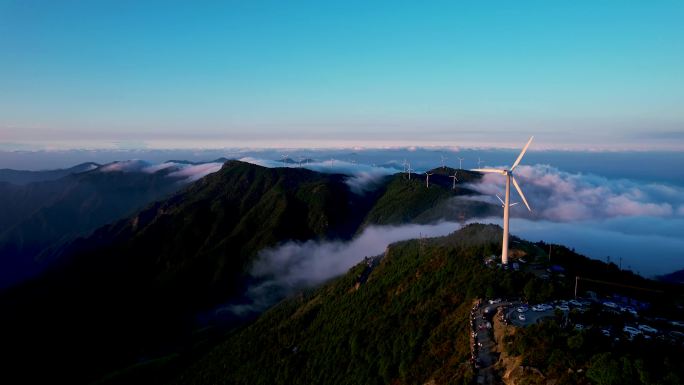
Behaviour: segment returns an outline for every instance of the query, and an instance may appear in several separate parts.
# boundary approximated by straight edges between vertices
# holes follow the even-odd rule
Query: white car
[[[638,329],[630,326],[625,326],[624,328],[623,326],[623,331],[633,336],[637,335],[642,334],[641,330]]]
[[[520,314],[519,313],[518,318],[521,321],[525,321],[526,319],[525,315],[524,314]]]
[[[643,324],[638,326],[638,329],[644,332],[654,334],[658,332],[658,330],[648,325],[643,325]]]
[[[518,313],[523,313],[527,311],[528,311],[529,308],[525,306],[521,306],[516,309]]]
[[[610,330],[605,329],[601,329],[602,334],[607,337],[610,337]]]
[[[577,307],[581,307],[582,305],[579,301],[572,299],[574,300],[570,300],[569,303],[570,304]]]
[[[542,308],[546,311],[548,310],[552,310],[553,308],[554,307],[548,304],[541,304]]]
[[[616,303],[608,301],[604,302],[603,301],[603,306],[605,306],[612,309],[618,309],[619,307]]]
[[[564,305],[560,304],[562,305],[558,305],[557,304],[556,309],[558,309],[562,311],[568,311],[570,310],[568,306],[566,305]]]
[[[491,304],[491,305],[500,303],[501,301],[501,299],[494,299],[492,300],[487,301]]]

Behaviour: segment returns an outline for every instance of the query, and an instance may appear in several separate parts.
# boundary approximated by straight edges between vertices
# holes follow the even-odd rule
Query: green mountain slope
[[[393,244],[379,261],[369,260],[354,267],[345,275],[318,289],[283,302],[267,312],[255,323],[233,335],[177,378],[177,382],[185,384],[382,384],[425,383],[432,380],[438,383],[466,383],[472,376],[467,360],[469,356],[468,323],[471,300],[485,291],[478,284],[485,279],[496,283],[498,271],[484,268],[481,256],[489,254],[497,245],[501,229],[494,226],[473,225],[447,237],[423,241],[410,241]]]
[[[412,174],[410,181],[405,173],[397,174],[390,178],[381,195],[365,219],[365,224],[402,224],[410,221],[420,223],[428,223],[440,220],[460,220],[479,216],[498,215],[500,210],[495,206],[476,201],[466,201],[452,198],[459,196],[468,196],[477,195],[476,191],[463,187],[463,184],[477,182],[482,174],[442,167],[428,171],[435,174],[430,177],[430,183],[428,188],[424,174]],[[456,172],[459,180],[453,189],[453,181],[449,176]]]
[[[405,210],[404,219],[412,220],[424,211],[412,209],[412,205],[439,191],[429,202],[434,205],[449,200],[459,192],[451,190],[451,179],[446,186],[437,183],[429,189],[404,189],[399,177],[389,186],[364,195],[353,194],[345,182],[347,176],[322,174],[304,169],[283,168],[270,169],[237,161],[228,161],[220,171],[200,180],[168,199],[153,204],[127,219],[102,227],[86,238],[78,240],[59,250],[60,264],[41,278],[0,294],[0,305],[5,311],[0,319],[0,336],[18,364],[35,362],[46,369],[40,372],[32,372],[23,365],[15,365],[16,369],[27,371],[38,380],[45,376],[77,383],[97,378],[104,373],[171,352],[185,349],[186,344],[194,338],[192,334],[197,314],[241,295],[250,279],[248,273],[252,262],[259,251],[287,240],[348,239],[358,232],[364,224],[396,223],[386,218],[370,216],[379,202],[392,202]],[[402,195],[408,204],[399,205]]]
[[[11,289],[0,295],[0,304],[3,308],[2,335],[17,361],[42,363],[52,370],[52,377],[82,381],[104,372],[183,339],[196,311],[225,300],[242,289],[251,258],[261,249],[289,239],[301,240],[324,237],[348,237],[353,234],[367,211],[361,197],[350,193],[342,175],[325,175],[302,169],[269,169],[240,162],[227,162],[222,170],[203,179],[165,201],[154,204],[133,217],[99,229],[90,237],[73,243],[63,251],[65,262],[40,279]],[[72,346],[67,355],[63,350],[63,346]],[[49,322],[44,322],[44,314],[49,314]],[[34,351],[33,346],[43,347]]]

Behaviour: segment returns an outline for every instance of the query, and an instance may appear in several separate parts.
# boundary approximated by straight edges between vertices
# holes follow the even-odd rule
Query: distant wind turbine
[[[532,211],[522,191],[513,175],[513,171],[518,165],[526,152],[534,137],[532,135],[522,150],[520,154],[509,170],[503,169],[495,169],[491,168],[477,169],[471,170],[474,171],[484,173],[494,173],[502,175],[506,177],[505,192],[505,200],[503,203],[504,213],[503,224],[502,259],[502,264],[506,265],[508,261],[509,222],[510,196],[510,187],[511,181],[530,212]]]
[[[432,173],[425,172],[427,173],[425,173],[426,177],[426,186],[429,190],[429,177],[434,174]]]
[[[505,203],[499,195],[497,194],[496,196],[501,203],[501,206],[502,208],[505,207]],[[520,203],[518,202],[514,202],[509,205],[509,207],[512,207]]]
[[[442,169],[445,169],[445,160],[449,159],[443,155],[440,155],[441,159]]]
[[[408,179],[410,182],[411,176],[411,172],[414,171],[411,167],[410,163],[407,163],[407,168],[406,170],[408,174]]]
[[[462,161],[465,159],[463,158],[457,158],[459,161],[459,169],[462,169]]]
[[[331,167],[335,166],[334,165],[334,158],[331,157],[330,161],[331,163]]]
[[[478,163],[477,161],[478,167],[478,168],[481,167],[481,163],[486,163],[478,157]]]
[[[458,181],[457,177],[457,173],[455,171],[454,175],[450,176],[449,177],[453,179],[453,182],[452,189],[455,189],[456,187],[456,182]]]

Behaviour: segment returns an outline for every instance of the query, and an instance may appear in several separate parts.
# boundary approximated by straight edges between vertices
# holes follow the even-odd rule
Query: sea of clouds
[[[220,170],[223,165],[221,162],[211,162],[196,164],[177,162],[165,162],[157,164],[152,164],[146,161],[135,159],[135,160],[118,161],[101,166],[97,171],[104,172],[140,172],[152,174],[162,171],[166,171],[168,177],[179,179],[179,183],[188,183],[193,182],[203,177]]]

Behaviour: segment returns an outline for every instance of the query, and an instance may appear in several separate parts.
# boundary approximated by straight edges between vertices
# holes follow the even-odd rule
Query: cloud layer
[[[651,216],[662,217],[681,216],[684,212],[684,188],[654,183],[639,183],[624,179],[615,180],[589,174],[574,174],[562,171],[548,165],[518,166],[515,175],[533,210],[529,214],[522,204],[511,209],[512,215],[555,221],[578,221],[594,219],[603,219],[627,216]],[[494,203],[499,202],[494,194],[504,195],[504,177],[494,174],[486,174],[480,183],[474,184],[472,188],[486,196],[474,198]],[[518,194],[512,189],[512,202],[520,201]]]
[[[157,164],[151,164],[147,161],[137,160],[118,161],[100,167],[99,172],[140,172],[152,174],[159,172],[166,172],[168,177],[173,178],[177,178],[182,183],[186,183],[193,182],[209,174],[216,172],[221,169],[223,163],[218,162],[214,162],[195,164],[176,162],[165,162]]]
[[[330,241],[288,242],[278,247],[261,252],[250,273],[261,282],[249,287],[246,293],[250,303],[229,306],[227,310],[236,314],[263,310],[281,298],[297,290],[314,286],[343,273],[366,257],[382,254],[389,244],[402,240],[418,238],[422,235],[432,237],[446,235],[461,228],[459,224],[448,222],[443,222],[432,225],[377,226],[367,227],[361,235],[348,242]]]
[[[344,181],[354,193],[361,194],[373,189],[380,182],[383,177],[396,173],[398,170],[392,167],[381,167],[363,164],[358,164],[341,160],[313,161],[299,163],[293,161],[293,163],[248,157],[244,157],[238,160],[271,168],[280,167],[287,167],[291,168],[302,167],[316,172],[335,174],[342,174],[350,176]]]

